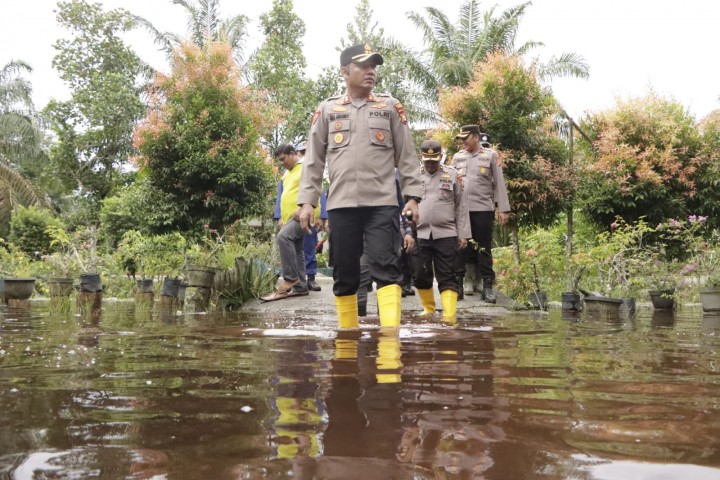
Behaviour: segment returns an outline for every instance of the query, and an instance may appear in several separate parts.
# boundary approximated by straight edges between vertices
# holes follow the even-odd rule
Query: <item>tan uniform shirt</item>
[[[424,187],[422,201],[419,206],[420,214],[419,223],[417,227],[417,236],[421,239],[437,239],[457,236],[462,239],[471,239],[469,215],[466,203],[463,199],[463,187],[458,178],[458,172],[451,167],[440,165],[439,170],[432,175],[423,170],[421,177]]]
[[[298,195],[298,204],[318,202],[324,169],[327,161],[330,187],[327,199],[327,210],[350,207],[383,206],[398,206],[393,168],[398,167],[402,196],[420,197],[422,193],[418,158],[413,143],[403,107],[396,99],[384,94],[370,94],[367,98],[354,100],[346,93],[343,97],[333,97],[321,103],[313,118]]]
[[[454,157],[452,165],[463,178],[468,207],[468,211],[494,211],[496,201],[500,212],[510,212],[510,206],[502,169],[497,163],[497,154],[494,150],[481,148],[472,155],[465,150],[459,151]]]

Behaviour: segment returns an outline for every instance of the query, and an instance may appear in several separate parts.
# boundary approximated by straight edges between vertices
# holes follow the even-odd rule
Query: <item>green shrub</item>
[[[64,227],[62,222],[58,219],[49,211],[32,206],[26,208],[21,206],[13,213],[11,221],[11,227],[8,239],[19,250],[28,254],[37,256],[43,254],[51,253],[53,250],[51,246],[52,239],[47,230],[49,226],[60,228]]]

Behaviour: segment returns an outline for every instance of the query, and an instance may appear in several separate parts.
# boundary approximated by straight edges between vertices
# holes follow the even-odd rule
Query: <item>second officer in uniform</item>
[[[417,246],[411,257],[414,282],[424,309],[423,314],[431,314],[435,312],[435,302],[432,279],[436,277],[443,310],[443,319],[453,322],[455,317],[458,292],[460,288],[455,275],[455,259],[458,252],[466,247],[471,234],[467,206],[463,199],[463,189],[462,182],[456,170],[440,163],[442,152],[441,144],[434,140],[426,140],[420,146],[424,169],[421,175],[424,190],[420,210],[420,220],[417,226]]]

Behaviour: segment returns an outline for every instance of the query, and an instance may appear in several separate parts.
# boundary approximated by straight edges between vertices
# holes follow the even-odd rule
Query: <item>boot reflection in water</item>
[[[376,361],[377,370],[376,377],[378,383],[401,383],[401,378],[400,371],[403,366],[401,359],[401,353],[399,337],[391,332],[381,332],[378,338],[378,353]]]
[[[399,340],[396,335],[385,335],[390,329],[381,329],[379,335],[374,331],[368,336],[362,335],[360,331],[340,331],[335,341],[335,356],[331,362],[328,390],[325,396],[327,419],[327,425],[322,438],[323,452],[318,461],[318,469],[315,478],[389,478],[387,470],[389,463],[380,460],[385,459],[397,462],[395,457],[402,433],[401,422],[403,401],[401,395],[399,352]],[[367,458],[374,460],[366,465]]]

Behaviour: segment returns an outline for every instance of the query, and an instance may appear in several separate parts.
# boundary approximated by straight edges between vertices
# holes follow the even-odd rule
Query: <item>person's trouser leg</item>
[[[311,225],[311,233],[305,235],[303,239],[303,248],[305,257],[306,275],[316,275],[317,271],[317,265],[316,250],[318,239],[318,235],[316,227]]]
[[[301,228],[299,222],[291,219],[283,227],[278,234],[277,239],[282,269],[282,276],[285,280],[292,281],[298,280],[304,288],[305,282],[305,263],[302,245],[302,240],[305,234]]]
[[[360,258],[363,252],[364,225],[367,214],[366,208],[343,208],[328,211],[329,222],[332,227],[329,233],[330,251],[330,262],[333,267],[333,293],[338,296],[354,295],[358,290],[360,279]]]
[[[317,263],[316,248],[318,240],[318,235],[316,227],[311,225],[311,233],[305,235],[303,239],[303,247],[305,258],[305,264],[307,279],[307,289],[314,291],[321,291],[321,287],[315,282],[315,276],[317,272]]]
[[[357,292],[358,306],[358,316],[367,316],[367,308],[368,288],[371,284],[371,280],[368,263],[367,262],[367,256],[365,253],[361,256],[360,263],[360,284]]]
[[[484,211],[482,212],[470,212],[471,229],[473,238],[478,244],[477,261],[477,266],[479,277],[483,283],[483,295],[486,301],[494,301],[494,295],[492,287],[495,276],[493,268],[492,245],[492,235],[495,213]]]
[[[400,254],[401,244],[400,240],[399,219],[397,207],[373,207],[370,211],[364,229],[366,249],[371,278],[377,283],[378,312],[381,326],[386,327],[396,327],[400,326],[401,306],[401,293],[402,271],[400,265]]]
[[[455,273],[456,260],[457,254],[457,237],[445,237],[447,238],[435,239],[432,240],[432,262],[435,275],[438,285],[438,289],[441,293],[446,290],[454,290],[456,293],[460,291]]]
[[[422,315],[430,315],[434,313],[436,309],[433,287],[432,245],[431,240],[421,239],[417,239],[416,246],[412,253],[409,256],[413,274],[413,281],[418,292],[423,309]]]

